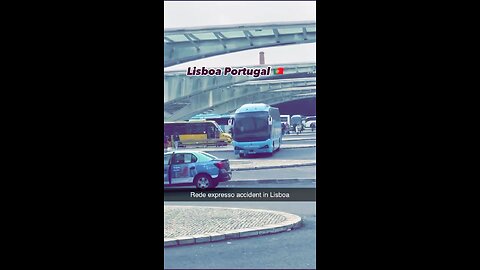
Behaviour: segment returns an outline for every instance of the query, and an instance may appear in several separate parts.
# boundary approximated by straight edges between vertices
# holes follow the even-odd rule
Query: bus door
[[[169,155],[164,155],[164,185],[166,184],[170,184],[170,177],[169,172],[170,166],[171,154],[167,154]]]
[[[206,125],[205,128],[206,129],[205,131],[207,135],[207,141],[210,143],[216,143],[220,137],[220,133],[218,129],[217,129],[215,125],[210,123],[211,124]]]
[[[218,131],[213,124],[211,125],[206,125],[206,129],[207,139],[211,140],[216,138],[218,136],[216,136],[218,132]]]
[[[171,184],[193,183],[193,180],[196,174],[196,164],[197,158],[193,155],[189,153],[175,153],[172,159],[171,172]]]

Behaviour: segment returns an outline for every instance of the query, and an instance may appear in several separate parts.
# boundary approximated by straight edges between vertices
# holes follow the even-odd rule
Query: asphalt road
[[[294,183],[291,182],[283,183],[237,183],[233,182],[221,183],[218,185],[216,189],[233,188],[316,188],[316,179],[311,181],[302,182]],[[165,190],[185,190],[183,189],[189,190],[195,187],[192,186],[178,186],[174,187],[164,187]]]
[[[302,216],[304,227],[288,232],[271,235],[196,245],[164,248],[164,269],[316,269],[316,211],[314,202],[222,202],[221,204],[213,202],[197,202],[196,206],[216,206],[265,209],[282,211]],[[192,205],[192,202],[164,202],[165,205]]]
[[[218,186],[217,189],[228,188],[316,188],[316,181],[307,181],[309,182],[287,183],[238,183],[232,182],[223,184]]]
[[[282,149],[279,151],[274,153],[272,157],[265,154],[250,155],[245,158],[240,159],[242,160],[260,159],[277,160],[316,160],[316,147],[310,148],[286,149]],[[224,152],[220,151],[205,151],[219,158],[229,159],[230,160],[239,159],[234,153],[233,151]],[[312,144],[316,144],[314,140]]]
[[[283,140],[282,145],[293,145],[297,144],[308,145],[316,145],[316,139],[309,139],[307,140],[302,140],[288,141],[284,141]]]
[[[303,167],[298,167],[275,169],[268,169],[244,171],[236,171],[232,173],[232,180],[227,182],[220,183],[217,187],[218,189],[225,188],[230,188],[234,187],[243,188],[249,187],[250,188],[316,188],[316,166],[301,166]],[[313,179],[309,181],[295,182],[289,181],[281,182],[282,179]],[[266,180],[280,180],[276,183],[265,183],[254,181],[253,180]],[[165,187],[166,190],[177,189],[191,189],[191,186],[185,187],[180,187]],[[244,183],[245,179],[251,181],[250,183]],[[243,180],[241,184],[234,180]]]
[[[243,180],[266,179],[270,180],[293,179],[316,179],[316,166],[304,166],[299,167],[276,169],[255,170],[247,171],[237,171],[233,172],[233,180],[225,183],[220,183],[218,188],[235,187],[269,188],[271,187],[294,188],[316,188],[316,181],[294,183],[290,182],[280,183],[258,183],[252,182],[251,184],[237,183],[234,180]],[[231,151],[227,152],[223,151],[206,151],[219,158],[233,160],[253,160],[257,159],[268,160],[307,160],[309,161],[316,160],[316,147],[310,148],[282,149],[271,156],[262,154],[256,155],[249,155],[248,157],[240,159]],[[307,141],[299,141],[283,142],[290,144],[303,144],[316,145],[316,140],[309,140]],[[168,189],[188,189],[192,187],[169,187]],[[295,137],[296,135],[291,135],[288,137]],[[306,136],[299,135],[299,136],[304,137]]]
[[[273,169],[266,169],[243,171],[234,171],[232,175],[232,181],[237,180],[267,179],[279,179],[277,180],[286,179],[316,179],[316,166],[302,166],[300,167],[296,167]]]
[[[255,188],[316,188],[316,166],[301,166],[303,167],[298,167],[278,169],[252,170],[250,171],[237,171],[233,172],[233,180],[219,184],[218,188],[244,187]],[[251,181],[254,179],[259,179],[280,180],[276,183],[264,183],[255,181]],[[312,179],[308,181],[294,182],[288,180],[282,183],[282,179]],[[233,181],[235,180],[243,180],[241,183]],[[245,183],[245,180],[250,180],[250,183]]]

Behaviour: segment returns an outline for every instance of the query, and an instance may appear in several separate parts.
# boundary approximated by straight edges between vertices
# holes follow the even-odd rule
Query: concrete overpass
[[[178,64],[213,56],[253,49],[278,46],[309,43],[316,42],[316,21],[305,21],[303,22],[271,23],[265,24],[251,24],[224,26],[184,28],[164,29],[164,68]]]
[[[273,68],[278,67],[284,67],[284,75],[274,75],[266,77],[238,76],[205,76],[197,77],[187,76],[185,71],[164,72],[164,76],[164,108],[165,120],[171,121],[188,119],[190,117],[236,98],[256,92],[262,92],[271,91],[287,87],[302,86],[314,86],[316,79],[316,63],[302,63],[300,64],[293,64],[272,66]]]
[[[263,103],[271,105],[282,103],[288,101],[303,99],[316,96],[316,86],[312,86],[310,87],[298,87],[281,89],[273,91],[256,93],[251,95],[243,96],[239,98],[230,100],[227,102],[222,103],[213,107],[212,113],[231,114],[244,104],[251,103]]]
[[[262,97],[266,97],[270,96],[274,97],[280,94],[284,97],[293,95],[297,89],[316,89],[316,77],[303,77],[305,78],[283,79],[277,79],[258,81],[250,81],[229,86],[224,88],[216,89],[218,91],[210,91],[184,99],[182,104],[187,104],[182,108],[174,112],[169,118],[169,120],[175,120],[188,119],[197,114],[213,110],[218,114],[224,113],[229,108],[240,102],[250,100],[257,101]],[[168,106],[164,106],[166,111],[172,108]],[[170,103],[176,108],[175,103]],[[289,91],[293,93],[284,93]]]
[[[166,121],[185,120],[197,114],[207,111],[214,111],[219,114],[230,113],[245,103],[258,102],[273,104],[294,100],[316,95],[316,63],[300,63],[299,64],[277,65],[271,65],[271,68],[284,67],[284,75],[276,75],[255,78],[251,76],[186,76],[186,71],[174,71],[164,72],[164,113]],[[313,20],[306,22],[297,22],[241,25],[229,26],[201,27],[174,29],[164,29],[164,67],[170,66],[212,56],[259,48],[316,42],[316,24]],[[254,66],[263,68],[266,66]]]

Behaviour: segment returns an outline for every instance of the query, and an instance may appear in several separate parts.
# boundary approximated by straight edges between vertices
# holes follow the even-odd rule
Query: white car
[[[305,127],[308,128],[316,127],[316,116],[309,116],[311,117],[306,117],[305,122]]]

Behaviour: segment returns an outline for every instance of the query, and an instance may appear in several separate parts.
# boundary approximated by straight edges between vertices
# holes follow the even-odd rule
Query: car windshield
[[[213,122],[216,128],[217,128],[220,133],[224,133],[224,132],[220,126],[217,124],[219,123]]]
[[[239,113],[235,115],[235,121],[233,129],[233,139],[239,142],[258,141],[262,141],[267,140],[270,136],[270,127],[268,123],[268,112],[249,112],[245,113]]]

